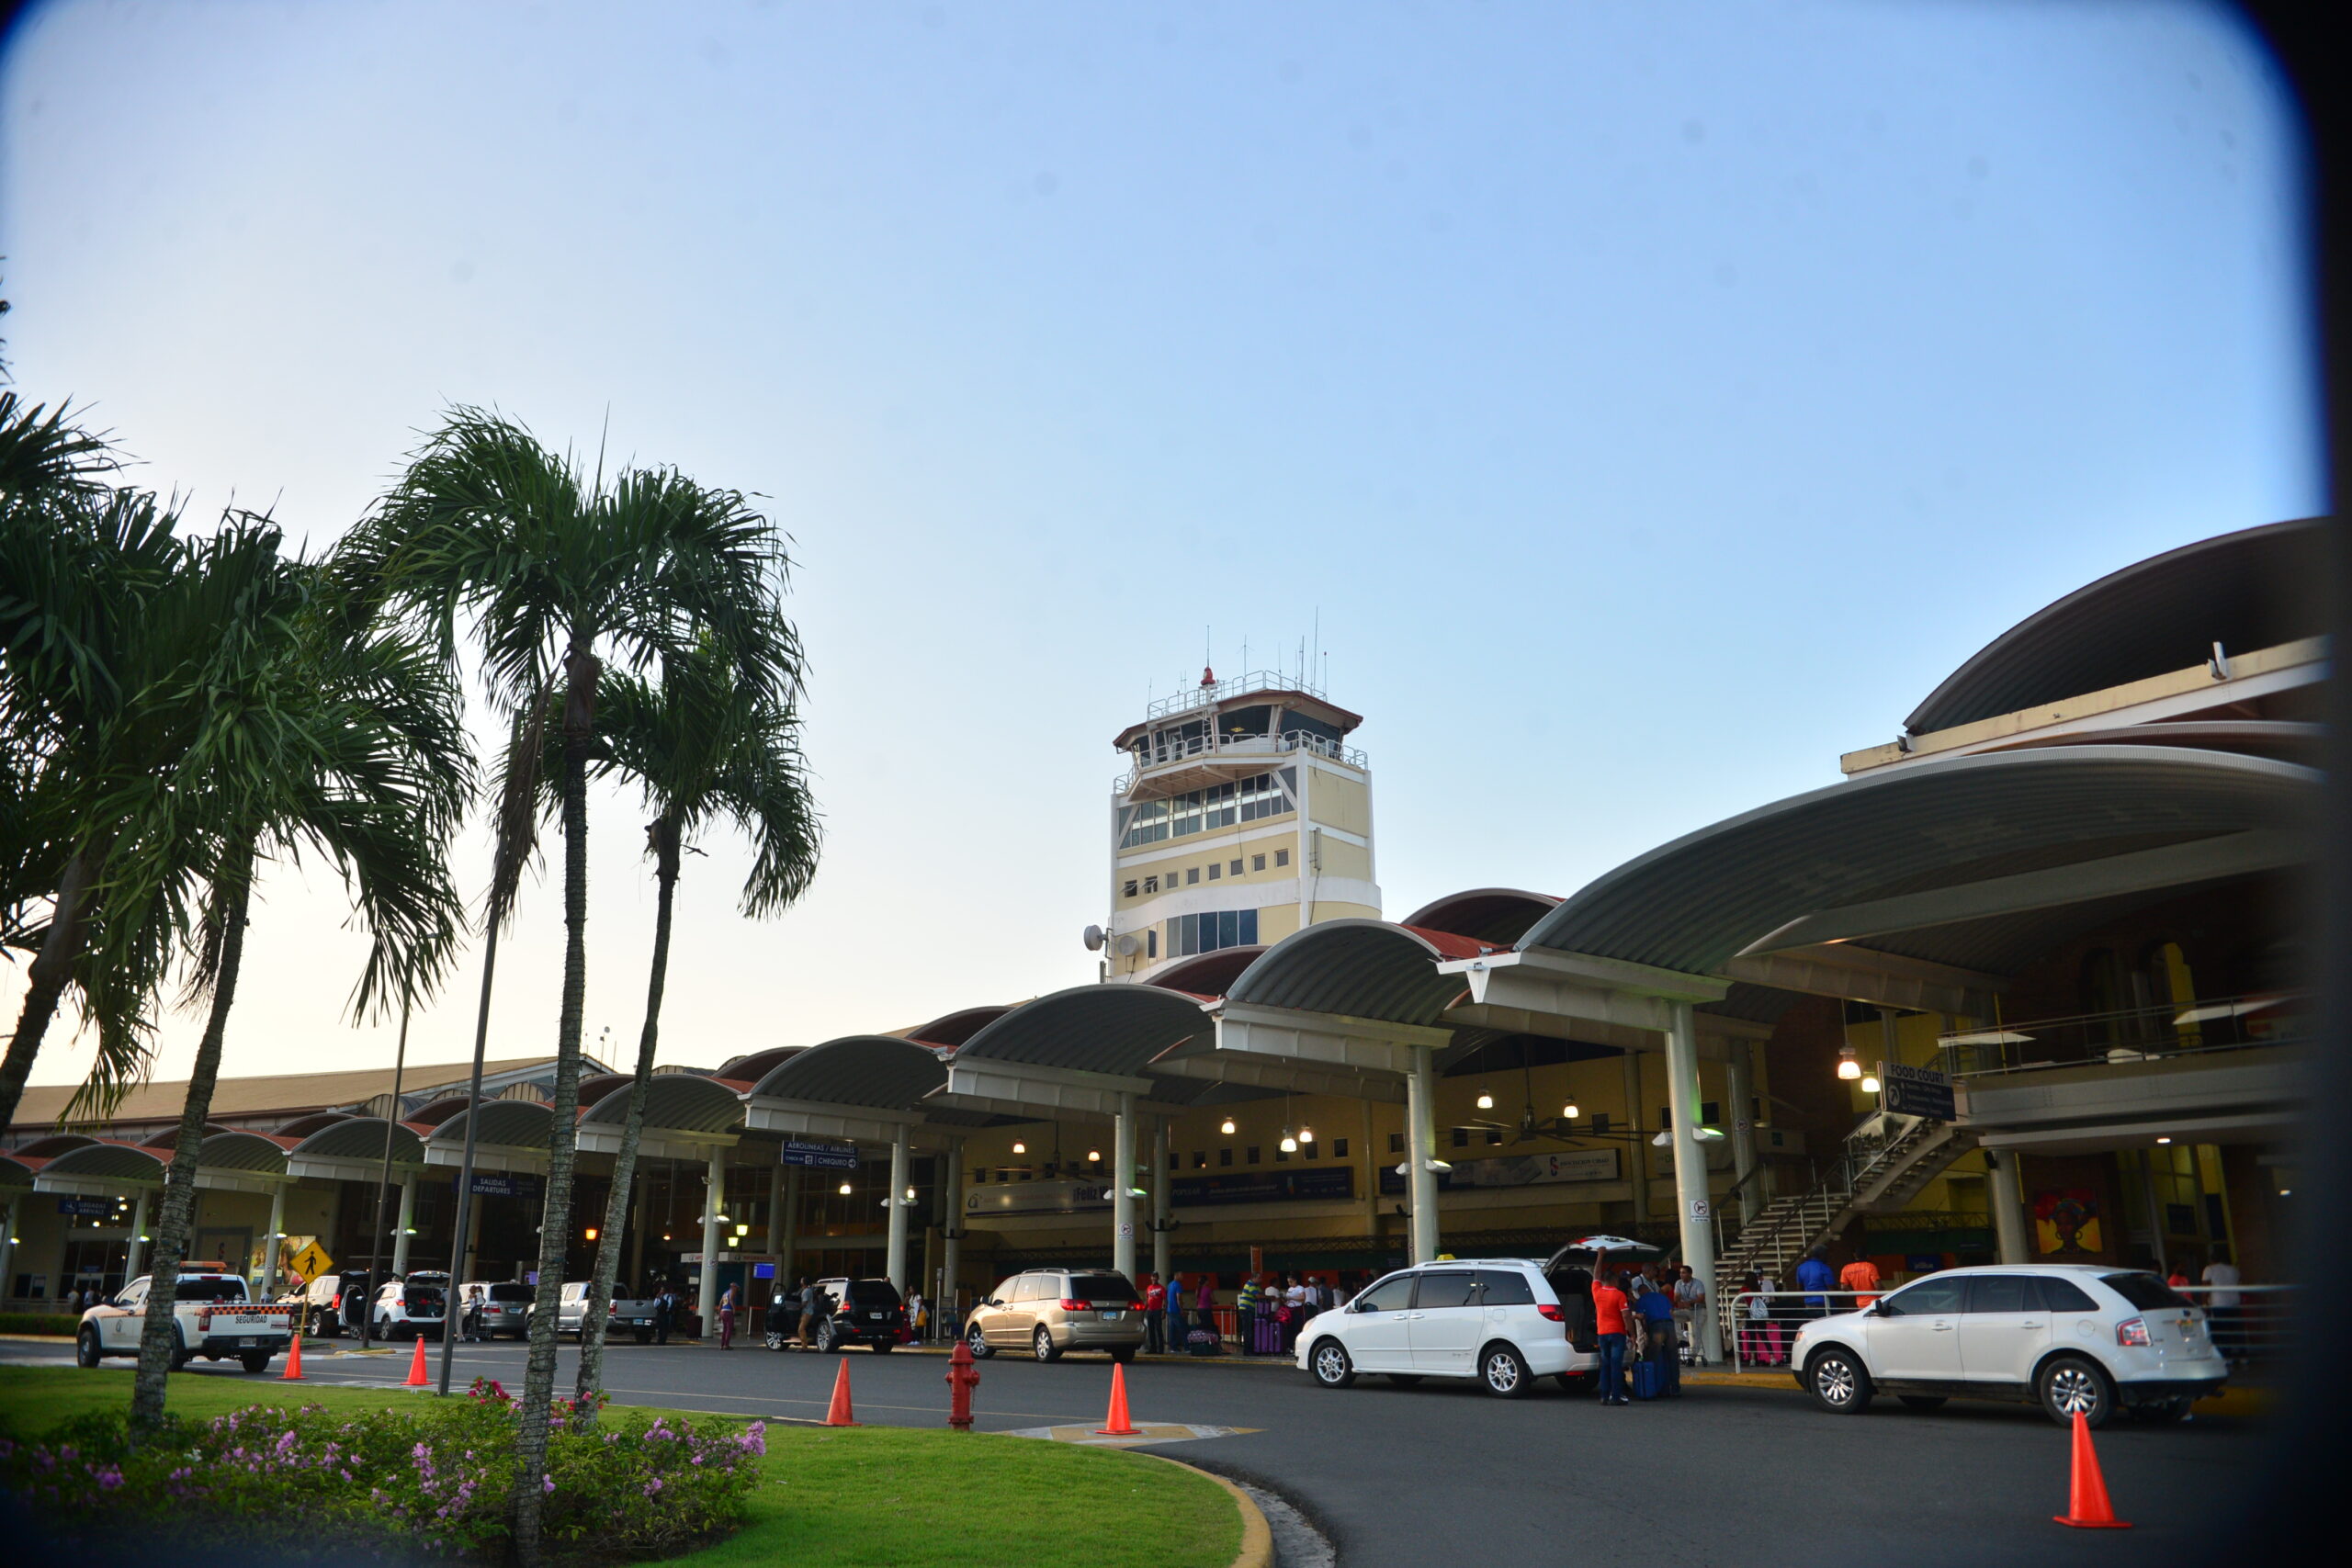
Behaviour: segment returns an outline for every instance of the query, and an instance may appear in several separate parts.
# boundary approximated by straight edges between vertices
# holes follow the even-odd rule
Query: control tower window
[[[1213,911],[1177,917],[1168,921],[1169,951],[1171,957],[1188,956],[1238,946],[1258,944],[1258,910],[1253,909]]]
[[[1121,839],[1121,848],[1132,848],[1166,840],[1170,835],[1170,803],[1166,800],[1146,802],[1122,808],[1123,821]]]
[[[1129,898],[1136,897],[1138,891],[1138,883],[1134,880],[1126,880],[1123,886],[1123,896]]]

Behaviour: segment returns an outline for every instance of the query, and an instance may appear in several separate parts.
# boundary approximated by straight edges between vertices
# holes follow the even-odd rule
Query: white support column
[[[1717,1283],[1714,1278],[1714,1235],[1704,1145],[1693,1136],[1699,1125],[1700,1093],[1695,1019],[1692,1005],[1686,1001],[1671,1002],[1667,1056],[1677,1214],[1682,1247],[1682,1258],[1713,1298]],[[1722,1359],[1714,1312],[1700,1313],[1694,1325],[1700,1355],[1712,1362]]]
[[[21,1200],[11,1200],[0,1213],[0,1300],[14,1299],[15,1272],[14,1266],[18,1207]]]
[[[797,1288],[798,1276],[795,1271],[803,1179],[803,1168],[795,1165],[786,1170],[780,1249],[780,1280],[790,1288]]]
[[[722,1247],[720,1215],[724,1213],[726,1169],[726,1148],[722,1145],[713,1147],[708,1163],[702,1230],[701,1271],[696,1301],[705,1343],[715,1348],[718,1344],[719,1257]]]
[[[964,1227],[964,1139],[953,1137],[944,1157],[947,1162],[946,1179],[941,1184],[943,1229],[942,1276],[938,1299],[933,1303],[933,1320],[944,1330],[956,1320],[957,1285],[960,1264],[960,1241]]]
[[[902,1296],[908,1289],[906,1260],[910,1209],[904,1193],[910,1179],[910,1133],[903,1123],[898,1128],[891,1148],[888,1216],[886,1276]]]
[[[411,1233],[413,1224],[415,1177],[404,1178],[400,1186],[400,1200],[396,1223],[390,1272],[404,1277],[408,1271]]]
[[[1132,1195],[1136,1188],[1136,1147],[1134,1100],[1132,1094],[1123,1091],[1118,1094],[1114,1120],[1113,1162],[1114,1177],[1113,1188],[1114,1270],[1133,1282],[1136,1274],[1136,1205]]]
[[[1987,1197],[1995,1225],[1998,1261],[2005,1265],[2022,1265],[2031,1261],[2022,1204],[2021,1184],[2017,1155],[2009,1150],[1984,1150],[1988,1172]]]
[[[779,1161],[770,1168],[769,1201],[765,1236],[766,1250],[779,1258],[779,1278],[771,1293],[780,1292],[784,1288],[781,1279],[786,1179],[786,1167]]]
[[[1153,1224],[1153,1273],[1163,1285],[1168,1282],[1172,1259],[1172,1236],[1169,1228],[1170,1203],[1170,1157],[1171,1145],[1171,1119],[1162,1116],[1155,1118],[1151,1181]]]
[[[1426,1045],[1410,1046],[1412,1066],[1408,1080],[1408,1184],[1410,1196],[1410,1232],[1414,1263],[1433,1261],[1439,1249],[1439,1223],[1436,1172],[1430,1168],[1436,1157],[1431,1051]]]
[[[1646,1120],[1644,1113],[1640,1054],[1628,1049],[1622,1055],[1623,1092],[1629,1123],[1637,1135],[1630,1146],[1627,1176],[1633,1208],[1633,1218],[1636,1227],[1646,1225],[1650,1218]]]
[[[255,1292],[266,1300],[276,1296],[277,1266],[284,1219],[285,1185],[277,1183],[273,1186],[267,1235],[265,1241],[263,1260]]]
[[[151,1198],[149,1190],[141,1187],[137,1192],[127,1253],[125,1283],[140,1275],[143,1262]],[[195,1227],[190,1225],[191,1242]]]
[[[1759,1180],[1754,1179],[1758,1160],[1754,1122],[1752,1051],[1755,1043],[1742,1039],[1730,1042],[1726,1073],[1734,1158],[1742,1225],[1752,1223],[1762,1203]]]

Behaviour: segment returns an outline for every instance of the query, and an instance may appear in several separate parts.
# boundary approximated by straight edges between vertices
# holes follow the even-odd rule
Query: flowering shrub
[[[133,1446],[121,1415],[80,1417],[37,1443],[0,1443],[0,1491],[57,1529],[96,1535],[167,1527],[175,1540],[253,1546],[272,1541],[398,1558],[415,1551],[493,1559],[503,1554],[517,1427],[514,1404],[496,1384],[478,1382],[469,1399],[349,1416],[254,1405],[204,1423],[174,1420]],[[552,1415],[542,1529],[549,1550],[607,1560],[665,1556],[739,1526],[765,1447],[763,1423],[743,1430],[624,1412],[581,1430],[573,1404],[559,1401]]]

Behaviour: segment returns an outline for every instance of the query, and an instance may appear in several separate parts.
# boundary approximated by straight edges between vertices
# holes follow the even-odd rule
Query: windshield
[[[1122,1276],[1114,1274],[1072,1276],[1069,1285],[1070,1298],[1100,1303],[1122,1303],[1134,1302],[1136,1297],[1132,1285]]]
[[[237,1278],[199,1279],[181,1279],[176,1284],[175,1300],[181,1302],[217,1303],[247,1301],[243,1280]]]
[[[901,1304],[899,1292],[887,1280],[855,1280],[848,1285],[848,1299],[851,1303],[862,1307],[895,1307]]]
[[[2132,1306],[2143,1310],[2194,1307],[2195,1303],[2177,1293],[2159,1276],[2145,1272],[2127,1272],[2101,1276],[2101,1282],[2118,1292]]]

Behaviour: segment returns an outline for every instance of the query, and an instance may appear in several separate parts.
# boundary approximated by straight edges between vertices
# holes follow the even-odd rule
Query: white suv
[[[2154,1274],[2096,1265],[1974,1266],[1935,1273],[1882,1297],[1871,1307],[1805,1323],[1799,1330],[1791,1361],[1799,1381],[1826,1410],[1841,1414],[1860,1413],[1877,1392],[1890,1393],[1913,1410],[1934,1410],[1952,1396],[2038,1402],[2053,1420],[2067,1426],[2078,1412],[2098,1427],[2120,1406],[2141,1419],[2178,1420],[2194,1400],[2221,1389],[2228,1369],[2209,1337],[2203,1313]]]
[[[1347,1388],[1360,1372],[1380,1372],[1397,1383],[1412,1383],[1426,1376],[1472,1378],[1497,1396],[1525,1395],[1539,1377],[1556,1376],[1564,1387],[1578,1388],[1597,1359],[1569,1344],[1567,1318],[1540,1264],[1525,1259],[1442,1260],[1388,1275],[1356,1296],[1346,1307],[1318,1314],[1305,1325],[1297,1339],[1299,1366],[1325,1388]]]

